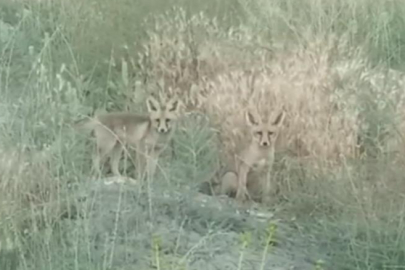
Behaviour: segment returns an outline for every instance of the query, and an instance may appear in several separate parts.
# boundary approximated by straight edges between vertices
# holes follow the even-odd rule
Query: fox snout
[[[260,146],[265,147],[267,147],[271,145],[271,143],[268,136],[263,136],[262,134],[262,137],[261,137],[259,142]],[[265,133],[264,135],[266,135]]]
[[[159,129],[158,127],[158,132],[160,133],[164,133],[168,132],[169,128],[164,127],[160,127]]]
[[[271,144],[267,141],[262,141],[261,144],[261,146],[268,146]]]
[[[272,134],[272,133],[265,132],[261,131],[257,131],[255,134],[256,139],[258,143],[261,147],[269,147],[271,144],[270,138]]]
[[[157,121],[157,131],[160,133],[164,133],[162,134],[169,132],[170,130],[169,120],[167,119],[165,120],[161,120]]]

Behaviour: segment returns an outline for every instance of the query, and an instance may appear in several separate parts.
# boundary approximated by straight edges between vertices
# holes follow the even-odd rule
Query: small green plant
[[[262,259],[261,263],[260,270],[263,270],[264,269],[266,257],[271,245],[273,245],[276,232],[277,228],[276,224],[272,223],[270,223],[268,227],[266,229],[265,245],[264,248],[262,255]]]
[[[323,260],[317,260],[315,266],[315,270],[325,270],[325,269],[324,266],[323,268],[324,264]]]
[[[242,264],[244,257],[245,250],[246,250],[249,245],[250,245],[252,240],[252,236],[251,232],[244,232],[244,233],[240,235],[240,241],[241,249],[238,264],[238,270],[242,269]]]
[[[162,241],[160,236],[154,235],[152,237],[152,247],[153,257],[154,259],[153,264],[156,268],[156,269],[160,270],[161,269],[160,262],[160,249]]]

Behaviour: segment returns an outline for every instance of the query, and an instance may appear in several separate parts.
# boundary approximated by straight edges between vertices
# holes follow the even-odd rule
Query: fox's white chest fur
[[[159,133],[155,130],[151,128],[149,128],[148,133],[147,131],[143,139],[148,148],[152,148],[157,150],[161,150],[165,148],[169,142],[172,136],[173,132],[172,130],[164,134]]]
[[[270,147],[271,148],[265,147],[261,147],[254,144],[252,144],[252,145],[243,151],[241,153],[238,158],[239,159],[238,166],[242,166],[242,163],[247,166],[254,170],[259,170],[264,168],[267,164],[270,158],[271,160],[274,155],[274,149]]]

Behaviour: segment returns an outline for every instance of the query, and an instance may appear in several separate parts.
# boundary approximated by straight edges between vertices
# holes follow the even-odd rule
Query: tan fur
[[[239,200],[244,200],[248,194],[247,190],[248,184],[255,189],[261,189],[257,187],[257,183],[248,183],[248,179],[251,182],[250,178],[256,178],[251,180],[255,182],[257,177],[253,177],[252,171],[262,171],[266,164],[271,169],[274,160],[275,142],[278,136],[280,127],[282,126],[285,116],[285,112],[281,111],[273,121],[268,121],[264,122],[263,120],[249,112],[246,115],[246,119],[251,131],[251,142],[236,156],[235,165],[236,170],[229,170],[222,176],[220,185],[217,191],[222,194],[228,194],[236,191],[236,198]],[[261,187],[265,195],[268,193],[269,185],[266,180]]]
[[[141,115],[132,113],[122,112],[96,114],[94,118],[78,123],[75,127],[93,130],[96,139],[97,147],[97,152],[93,160],[93,166],[100,173],[100,162],[109,155],[110,157],[110,163],[112,171],[114,175],[120,175],[118,168],[121,155],[125,145],[135,148],[136,152],[137,166],[137,170],[147,165],[149,177],[153,175],[155,171],[157,163],[157,159],[160,154],[167,146],[171,139],[173,132],[175,121],[178,117],[179,106],[179,102],[175,97],[167,101],[161,98],[160,102],[150,95],[146,102],[149,115]]]

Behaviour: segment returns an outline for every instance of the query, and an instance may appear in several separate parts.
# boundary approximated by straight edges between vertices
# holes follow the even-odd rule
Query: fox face
[[[172,129],[173,125],[173,121],[177,119],[179,108],[179,102],[176,98],[172,98],[168,101],[164,103],[158,101],[154,97],[150,96],[147,100],[147,107],[150,117],[152,128],[159,133],[164,134],[168,133]]]
[[[251,128],[252,139],[256,144],[262,148],[265,148],[273,146],[277,138],[279,129],[283,123],[285,116],[284,111],[281,111],[274,121],[269,120],[267,123],[256,117],[248,111],[246,114],[246,119],[248,124]]]

